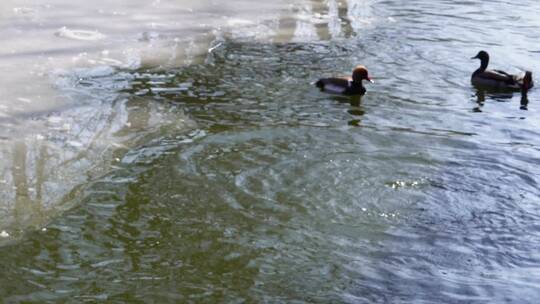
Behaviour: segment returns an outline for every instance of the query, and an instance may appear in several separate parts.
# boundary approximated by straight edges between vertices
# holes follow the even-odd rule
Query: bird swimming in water
[[[358,65],[353,69],[351,77],[343,77],[323,78],[318,80],[315,85],[323,91],[330,93],[333,93],[345,95],[364,95],[366,91],[362,83],[362,80],[366,80],[372,83],[374,82],[369,76],[368,71],[366,67],[362,65]]]
[[[481,51],[475,56],[470,59],[479,59],[481,62],[481,66],[471,75],[471,83],[476,86],[493,88],[496,89],[501,89],[520,90],[525,86],[526,91],[527,90],[533,87],[532,72],[528,71],[525,74],[517,75],[510,74],[500,70],[489,70],[487,69],[489,62],[489,54],[485,51]],[[525,80],[525,75],[527,75],[527,79]]]

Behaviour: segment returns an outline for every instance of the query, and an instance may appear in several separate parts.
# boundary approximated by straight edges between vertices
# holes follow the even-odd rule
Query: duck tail
[[[321,89],[325,88],[324,87],[324,83],[322,79],[319,79],[316,83],[315,81],[315,86]]]
[[[533,87],[532,71],[526,71],[524,76],[523,79],[522,87],[522,91],[526,91]]]

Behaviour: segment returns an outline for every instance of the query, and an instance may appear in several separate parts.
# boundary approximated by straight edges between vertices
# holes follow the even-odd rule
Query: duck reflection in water
[[[482,109],[485,103],[486,95],[490,98],[497,101],[501,102],[510,101],[514,96],[514,92],[494,92],[487,90],[484,88],[476,88],[476,95],[475,93],[476,101],[476,106],[471,110],[474,112],[483,112]],[[528,90],[524,88],[521,92],[520,109],[523,110],[528,110],[528,102],[529,104],[528,95]]]
[[[358,117],[354,119],[353,119],[348,122],[349,125],[354,126],[359,126],[361,121],[359,118],[365,114],[365,112],[362,108],[361,106],[361,102],[362,96],[350,96],[349,100],[351,107],[347,112],[352,115]]]
[[[350,108],[346,111],[351,115],[355,117],[356,118],[349,120],[348,124],[352,126],[360,126],[360,122],[361,122],[360,118],[365,114],[365,110],[361,107],[362,96],[351,96],[349,99]]]
[[[477,105],[473,108],[473,112],[482,112],[482,108],[485,102],[486,94],[491,98],[495,100],[500,101],[510,100],[514,96],[514,92],[510,90],[490,89],[484,86],[475,85],[476,91],[476,101]],[[532,82],[532,73],[526,72],[523,78],[523,84],[520,90],[521,95],[520,106],[520,110],[528,110],[528,91],[533,86],[529,84]]]
[[[356,95],[352,96],[348,96],[330,95],[330,99],[331,99],[341,104],[349,104],[351,107],[348,111],[349,114],[360,116],[364,115],[365,113],[361,106],[362,100],[362,96]]]
[[[355,117],[347,123],[350,125],[359,126],[360,124],[360,117],[365,114],[365,110],[363,109],[361,104],[362,100],[362,96],[358,95],[348,96],[333,95],[329,95],[331,99],[341,104],[349,104],[350,108],[346,111],[351,115]]]
[[[351,98],[350,96],[349,102],[351,107],[348,111],[349,114],[357,116],[362,116],[366,113],[365,112],[362,108],[361,104],[362,98],[361,96],[352,96]]]

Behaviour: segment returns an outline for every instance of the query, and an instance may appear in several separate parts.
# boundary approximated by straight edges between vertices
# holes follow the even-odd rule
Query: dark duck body
[[[482,65],[471,75],[471,83],[476,86],[485,87],[496,89],[523,90],[523,88],[527,90],[533,87],[532,72],[528,71],[525,74],[517,75],[510,74],[500,70],[489,70],[487,69],[489,62],[489,57],[488,53],[484,51],[480,51],[476,56],[470,59],[480,59]]]
[[[315,85],[323,91],[330,93],[340,94],[345,95],[364,95],[366,92],[366,90],[362,83],[362,80],[366,80],[373,83],[368,74],[367,70],[364,66],[360,65],[353,69],[352,76],[350,77],[345,77],[323,78],[318,80]]]

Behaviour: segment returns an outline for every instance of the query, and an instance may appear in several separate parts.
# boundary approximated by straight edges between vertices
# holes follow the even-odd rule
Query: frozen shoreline
[[[122,1],[97,1],[74,3],[63,0],[55,0],[36,5],[34,1],[14,0],[1,3],[3,46],[0,50],[0,136],[0,158],[0,230],[9,234],[9,238],[17,237],[29,227],[39,228],[53,215],[71,205],[78,186],[109,171],[117,160],[114,154],[140,144],[141,134],[150,134],[166,124],[169,128],[190,130],[196,128],[195,123],[178,111],[154,104],[144,105],[147,118],[144,122],[131,118],[129,101],[121,97],[114,86],[114,75],[119,70],[133,70],[147,67],[165,69],[203,61],[209,49],[223,35],[266,35],[270,31],[261,31],[260,27],[270,25],[288,7],[279,1],[257,5],[261,13],[255,13],[249,1],[218,3],[214,1],[131,1],[129,7]],[[83,81],[110,77],[110,79],[88,85]]]
[[[3,160],[0,164],[0,231],[6,230],[11,237],[19,235],[29,227],[39,228],[53,216],[71,204],[77,187],[111,170],[116,161],[114,155],[141,144],[140,138],[164,126],[188,133],[197,128],[196,122],[173,108],[165,108],[161,105],[144,105],[144,120],[132,114],[138,101],[128,100],[118,92],[115,81],[128,81],[129,77],[115,79],[119,72],[149,69],[166,70],[204,62],[208,54],[225,39],[271,42],[301,42],[341,36],[343,31],[353,31],[355,24],[345,24],[348,4],[353,9],[365,1],[298,1],[291,4],[281,0],[254,4],[248,0],[222,1],[163,0],[126,2],[100,0],[76,3],[63,0],[53,0],[44,5],[28,0],[7,0],[0,3],[0,32],[4,38],[0,54],[0,156]],[[321,32],[316,25],[330,20],[329,27]]]
[[[132,69],[144,67],[176,67],[186,63],[196,62],[211,46],[212,41],[227,33],[265,36],[268,32],[256,28],[277,18],[287,6],[279,1],[259,5],[257,14],[248,1],[233,1],[216,5],[215,1],[195,1],[185,0],[180,4],[174,1],[131,1],[129,7],[122,2],[100,0],[89,2],[73,3],[63,0],[55,0],[37,6],[31,1],[9,0],[0,5],[0,15],[4,16],[0,32],[4,38],[0,54],[0,79],[1,85],[0,118],[6,118],[59,108],[67,102],[56,89],[51,87],[51,76],[53,83],[55,71],[85,67],[108,66]]]

